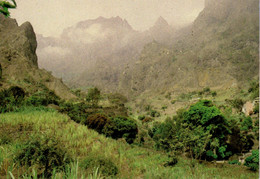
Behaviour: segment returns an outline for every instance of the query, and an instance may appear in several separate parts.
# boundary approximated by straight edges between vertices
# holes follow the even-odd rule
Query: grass
[[[12,178],[11,174],[16,178],[30,178],[30,175],[37,179],[37,171],[31,167],[28,175],[24,174],[26,169],[17,165],[16,161],[12,161],[14,151],[17,149],[18,144],[24,141],[32,135],[40,134],[55,137],[63,147],[74,158],[74,162],[69,165],[64,172],[53,172],[53,178],[61,178],[66,175],[69,178],[102,178],[98,170],[98,168],[91,172],[85,170],[79,167],[79,163],[85,158],[89,156],[95,156],[108,158],[116,164],[119,170],[119,174],[115,178],[203,178],[258,178],[258,173],[252,172],[248,170],[243,166],[237,166],[225,164],[219,168],[210,163],[202,164],[197,163],[194,170],[190,164],[190,159],[183,157],[179,157],[179,163],[173,167],[164,167],[164,165],[169,159],[168,155],[160,151],[156,151],[151,148],[144,148],[128,144],[122,140],[114,140],[101,135],[94,131],[89,129],[85,126],[76,123],[70,120],[67,116],[52,110],[41,110],[25,109],[24,111],[0,114],[0,134],[4,133],[11,138],[8,143],[0,144],[0,178]]]

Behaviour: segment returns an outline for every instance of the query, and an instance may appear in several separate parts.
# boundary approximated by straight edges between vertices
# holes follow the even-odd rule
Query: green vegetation
[[[256,171],[259,170],[259,150],[253,150],[252,153],[252,155],[245,159],[245,163],[244,165],[250,168],[250,170]]]
[[[55,139],[54,139],[49,136],[33,136],[24,143],[17,146],[16,150],[17,150],[14,155],[14,161],[23,166],[30,167],[36,167],[38,171],[42,171],[38,174],[38,176],[51,177],[53,170],[60,171],[60,170],[64,170],[66,165],[73,161],[72,160],[62,148]]]
[[[126,117],[114,117],[116,118],[112,118],[104,127],[103,131],[106,136],[111,137],[114,139],[124,138],[129,144],[133,143],[134,139],[135,139],[138,132],[138,130],[137,125],[135,121]]]
[[[101,96],[100,95],[100,91],[99,89],[95,87],[96,88],[90,88],[88,91],[88,93],[86,97],[86,101],[90,103],[93,107],[97,107],[98,106],[98,102],[99,102]]]
[[[209,162],[204,165],[198,163],[198,161],[227,160],[232,154],[250,151],[257,137],[257,119],[229,112],[228,107],[223,109],[223,114],[210,100],[201,100],[186,109],[178,110],[176,115],[161,122],[156,121],[161,115],[157,108],[150,105],[146,106],[147,115],[139,115],[137,121],[127,116],[111,115],[112,110],[124,107],[125,97],[118,95],[105,98],[113,108],[100,106],[107,103],[101,102],[99,107],[97,102],[90,101],[66,102],[57,97],[52,91],[47,90],[28,95],[21,87],[14,86],[1,92],[2,106],[3,111],[0,117],[4,119],[0,123],[0,175],[5,176],[11,175],[18,176],[35,177],[72,176],[84,177],[88,176],[120,178],[127,178],[130,172],[133,178],[140,176],[149,178],[158,177],[169,178],[183,175],[193,177],[208,176],[204,173],[208,167]],[[204,93],[211,95],[210,89],[203,89]],[[236,160],[228,162],[230,164],[239,164]],[[15,106],[8,106],[8,100]],[[100,102],[101,93],[97,92],[98,96]],[[218,173],[213,176],[226,176]],[[199,95],[195,91],[192,95]],[[244,164],[250,168],[251,164]],[[234,173],[234,177],[240,175]],[[166,109],[165,104],[162,108]]]
[[[88,157],[82,161],[81,166],[82,167],[86,169],[92,171],[90,170],[98,169],[98,170],[102,175],[103,176],[107,177],[112,176],[116,176],[118,173],[118,168],[110,159],[102,158],[92,157]]]
[[[7,1],[3,0],[1,0],[0,3],[0,13],[4,14],[7,18],[8,17],[10,16],[10,13],[8,9],[11,8],[16,8],[17,6],[15,0],[12,0],[13,4],[12,4]]]
[[[234,166],[221,167],[217,167],[210,163],[204,164],[195,163],[196,171],[194,174],[189,166],[190,160],[184,157],[178,157],[177,162],[173,155],[147,148],[144,148],[111,139],[99,134],[93,130],[89,130],[86,126],[78,124],[71,120],[65,115],[61,114],[56,111],[38,111],[31,108],[24,111],[0,114],[0,130],[12,136],[12,140],[7,144],[1,144],[0,151],[0,178],[10,178],[11,173],[16,178],[34,178],[40,178],[44,172],[36,165],[28,168],[14,159],[18,151],[24,151],[15,145],[26,146],[23,144],[30,144],[37,145],[33,137],[27,137],[38,135],[37,140],[40,144],[50,140],[47,147],[42,146],[37,148],[37,155],[46,148],[52,149],[56,147],[60,149],[55,155],[51,154],[54,157],[66,155],[68,159],[73,157],[74,161],[64,167],[59,167],[59,169],[54,169],[52,173],[52,178],[86,178],[95,176],[99,177],[116,174],[113,178],[137,178],[142,175],[145,178],[180,178],[184,177],[191,178],[223,178],[227,177],[234,178],[258,178],[258,173],[249,172],[244,168]],[[49,136],[52,138],[49,140]]]

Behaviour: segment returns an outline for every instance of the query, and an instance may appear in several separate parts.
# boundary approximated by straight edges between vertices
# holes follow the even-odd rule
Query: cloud
[[[48,47],[42,48],[42,49],[38,51],[38,53],[45,54],[47,57],[48,55],[55,56],[65,56],[69,54],[70,52],[71,51],[67,48],[63,48],[54,46],[55,47],[51,46],[46,46]]]
[[[86,28],[77,28],[75,27],[70,29],[67,33],[67,35],[72,42],[79,43],[89,44],[94,43],[96,42],[105,40],[105,39],[109,33],[106,31],[102,30],[102,25],[98,23],[96,23]]]
[[[26,21],[30,21],[32,24],[36,32],[45,36],[54,36],[58,37],[66,27],[72,26],[78,22],[89,19],[94,19],[100,16],[108,18],[115,16],[119,16],[127,20],[132,27],[136,30],[143,31],[149,29],[154,23],[159,16],[163,17],[169,22],[180,23],[186,22],[184,23],[192,22],[203,8],[204,6],[204,0],[61,0],[57,1],[45,0],[17,0],[17,9],[12,9],[11,14],[12,18],[16,18],[19,24],[21,24]]]

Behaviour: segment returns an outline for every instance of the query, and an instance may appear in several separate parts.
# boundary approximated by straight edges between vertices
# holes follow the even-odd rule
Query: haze
[[[36,32],[45,36],[59,36],[64,28],[76,24],[77,22],[89,19],[94,19],[100,16],[107,17],[119,16],[124,19],[126,19],[131,26],[136,30],[143,31],[147,29],[153,25],[158,17],[161,16],[167,20],[173,27],[179,27],[192,22],[204,7],[204,0],[61,0],[57,1],[49,0],[16,0],[18,5],[17,9],[11,11],[11,17],[17,19],[18,23],[20,24],[26,21],[31,22]]]

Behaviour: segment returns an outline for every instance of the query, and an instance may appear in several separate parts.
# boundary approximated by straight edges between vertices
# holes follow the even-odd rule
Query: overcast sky
[[[126,19],[131,26],[136,30],[142,31],[147,29],[153,25],[159,16],[164,17],[171,25],[176,26],[186,24],[192,22],[197,17],[199,13],[204,7],[204,0],[55,0],[16,0],[18,6],[16,10],[11,10],[11,17],[17,19],[18,23],[20,24],[26,21],[31,22],[36,33],[46,36],[59,36],[63,29],[69,26],[76,24],[77,22],[89,19],[94,19],[100,16],[106,17],[119,16],[124,19]]]

